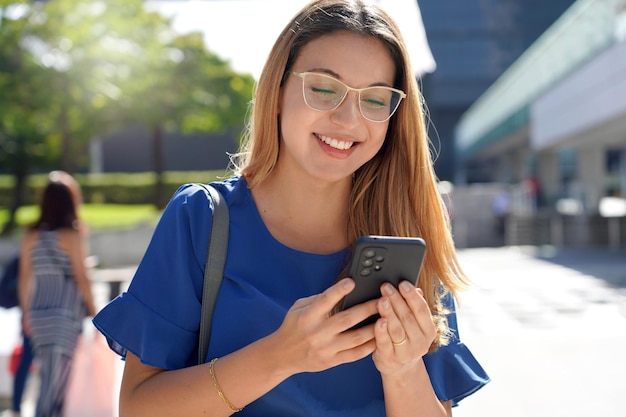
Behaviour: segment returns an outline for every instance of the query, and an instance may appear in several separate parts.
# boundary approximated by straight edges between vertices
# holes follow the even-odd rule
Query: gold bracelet
[[[215,374],[214,365],[219,358],[215,358],[210,361],[209,368],[210,375],[217,393],[224,403],[231,411],[236,412],[242,411],[244,407],[239,408],[233,405],[226,397],[222,391],[219,385]]]

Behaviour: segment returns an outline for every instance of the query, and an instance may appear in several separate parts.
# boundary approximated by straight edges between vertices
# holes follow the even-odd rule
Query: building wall
[[[607,125],[617,119],[622,120],[622,125],[626,127],[626,41],[617,43],[571,74],[532,103],[530,110],[531,116],[531,144],[534,149],[539,150],[567,143],[588,141],[590,132],[596,131],[594,141],[605,143],[617,142],[614,137],[598,137],[598,126]]]
[[[461,115],[575,0],[438,0],[418,1],[429,45],[437,65],[436,72],[426,75],[422,81],[424,94],[432,120],[432,127],[429,133],[430,137],[439,139],[441,151],[435,165],[438,176],[445,180],[453,180],[455,176],[455,165],[454,128]]]
[[[532,149],[540,155],[565,151],[574,152],[576,156],[573,176],[576,186],[580,188],[578,195],[568,195],[580,199],[586,213],[597,213],[600,199],[616,192],[622,193],[626,188],[626,174],[620,172],[620,165],[626,165],[621,155],[626,153],[626,41],[617,43],[604,51],[568,76],[532,103],[530,111],[530,142]],[[560,173],[559,183],[554,184],[553,168],[542,163],[538,174],[551,183],[550,188],[561,194],[568,192],[567,175]],[[609,155],[616,155],[610,163]]]
[[[195,171],[225,169],[229,163],[229,154],[236,153],[238,146],[239,131],[235,131],[212,134],[195,134],[163,133],[163,145],[165,161],[165,170],[176,171]],[[92,149],[92,166],[103,172],[145,172],[154,170],[153,157],[153,146],[151,137],[147,128],[136,126],[93,140]]]

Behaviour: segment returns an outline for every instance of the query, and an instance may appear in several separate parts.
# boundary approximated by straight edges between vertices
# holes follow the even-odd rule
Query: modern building
[[[516,216],[533,216],[535,225],[542,212],[559,215],[557,227],[553,220],[549,225],[554,243],[594,244],[607,241],[614,247],[626,241],[626,202],[623,198],[626,193],[626,0],[578,0],[534,43],[502,75],[463,115],[456,129],[457,156],[463,168],[460,177],[466,183],[486,182],[511,184],[514,195],[524,194],[525,184],[540,184],[542,210],[519,200],[512,208]],[[563,229],[563,221],[577,226]]]
[[[230,156],[238,151],[239,137],[244,127],[218,133],[193,133],[185,134],[178,132],[166,132],[162,133],[163,170],[168,171],[195,171],[222,170],[229,166]],[[154,159],[154,141],[149,130],[141,126],[130,126],[113,133],[92,139],[90,143],[90,171],[95,173],[104,172],[151,172],[156,170]]]
[[[438,154],[435,165],[438,176],[444,180],[453,180],[456,172],[456,164],[454,148],[454,129],[461,116],[487,89],[575,0],[430,0],[418,1],[427,38],[437,66],[433,73],[425,75],[422,80],[424,96],[430,113],[431,124],[429,133]]]

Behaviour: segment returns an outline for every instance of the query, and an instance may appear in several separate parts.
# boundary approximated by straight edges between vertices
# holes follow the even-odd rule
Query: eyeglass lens
[[[329,76],[322,74],[308,73],[298,74],[303,80],[303,88],[305,101],[307,105],[316,110],[323,111],[330,111],[336,109],[342,102],[346,96],[349,90],[348,86],[337,80]],[[391,117],[399,105],[401,98],[400,93],[389,88],[381,86],[381,87],[374,86],[359,90],[359,105],[362,115],[367,119],[371,121],[385,121]]]

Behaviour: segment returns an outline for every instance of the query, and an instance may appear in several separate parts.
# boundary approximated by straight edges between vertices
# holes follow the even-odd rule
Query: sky
[[[203,31],[207,48],[229,62],[236,72],[249,73],[257,80],[274,41],[288,22],[309,0],[208,0],[162,1],[151,0],[146,2],[147,7],[173,19],[173,26],[180,34],[195,31]],[[434,71],[436,65],[428,46],[418,6],[416,0],[377,0],[379,4],[386,9],[399,25],[408,47],[412,63],[417,76]]]

